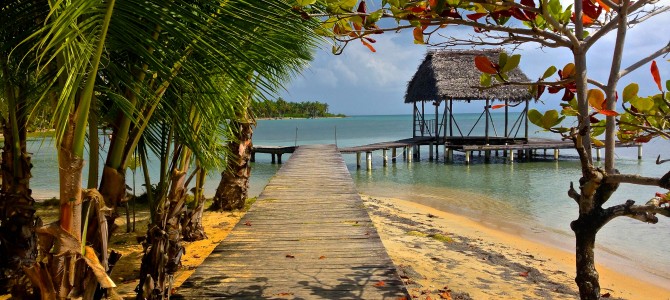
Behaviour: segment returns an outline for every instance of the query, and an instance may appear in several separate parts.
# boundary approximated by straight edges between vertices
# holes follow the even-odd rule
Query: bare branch
[[[670,172],[664,176],[660,178],[656,177],[646,177],[638,175],[626,174],[612,174],[608,175],[604,178],[604,182],[609,183],[627,183],[641,185],[652,186],[656,186],[667,189],[670,189],[670,183],[667,179],[670,177]],[[666,180],[662,180],[665,178]]]
[[[664,201],[658,197],[654,197],[644,205],[634,205],[635,201],[631,200],[627,200],[625,204],[617,205],[606,209],[606,214],[609,215],[606,221],[607,222],[617,217],[624,216],[629,217],[644,222],[654,224],[658,222],[657,214],[664,215],[662,216],[670,217],[670,206],[664,205]]]
[[[644,65],[658,57],[662,55],[670,52],[670,40],[667,45],[662,48],[642,59],[631,65],[625,69],[619,72],[619,78],[623,77],[631,72]]]
[[[608,23],[604,25],[598,30],[593,35],[586,38],[584,47],[584,51],[586,51],[601,38],[611,31],[615,29],[619,22],[621,15],[615,15]],[[633,13],[644,6],[648,4],[657,2],[657,0],[642,0],[634,3],[628,7],[628,13],[629,15]],[[575,10],[577,5],[581,6],[581,2],[577,1],[575,4]],[[576,22],[580,24],[582,23]]]
[[[666,159],[662,160],[659,158],[662,156],[658,155],[656,162],[657,165],[664,164],[662,163],[669,162],[670,160],[670,159]]]
[[[568,196],[574,200],[579,204],[579,203],[581,196],[574,188],[574,185],[572,181],[570,184],[570,188],[568,191]]]
[[[631,20],[630,19],[629,25],[632,26],[636,25],[645,21],[657,15],[670,11],[670,7],[669,6],[665,6],[660,8],[649,11],[643,11],[639,12],[640,14],[644,13],[644,15],[640,17],[636,17]]]

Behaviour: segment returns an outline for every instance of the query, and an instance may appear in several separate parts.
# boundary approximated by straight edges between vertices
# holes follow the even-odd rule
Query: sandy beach
[[[466,217],[440,211],[424,205],[398,199],[374,197],[363,195],[363,199],[389,253],[407,284],[408,290],[414,299],[440,299],[445,290],[455,299],[578,299],[577,288],[573,280],[575,272],[573,253],[480,224]],[[670,289],[641,280],[599,265],[602,294],[609,294],[610,299],[670,299]]]
[[[574,279],[574,253],[563,248],[540,242],[455,214],[442,211],[420,204],[399,199],[361,195],[389,254],[393,260],[413,299],[577,299],[578,295]],[[111,275],[118,286],[116,292],[126,299],[134,299],[134,289],[138,282],[140,260],[142,249],[135,238],[142,235],[147,222],[148,212],[140,210],[137,215],[138,222],[135,232],[125,233],[125,218],[117,218],[119,229],[110,242],[112,248],[124,254]],[[176,290],[226,236],[245,212],[207,212],[202,218],[209,239],[185,244],[186,252],[182,259],[182,265],[175,277],[173,286]],[[670,288],[645,280],[641,280],[636,276],[599,265],[602,294],[609,294],[609,299],[670,299]],[[55,217],[54,210],[47,207],[39,212],[48,220]]]

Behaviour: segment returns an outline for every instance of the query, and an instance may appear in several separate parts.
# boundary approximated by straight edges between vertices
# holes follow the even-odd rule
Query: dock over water
[[[340,153],[334,145],[300,146],[272,179],[249,211],[240,221],[229,235],[178,290],[175,297],[184,299],[201,298],[259,299],[395,299],[409,297],[392,261],[389,257],[356,189]]]

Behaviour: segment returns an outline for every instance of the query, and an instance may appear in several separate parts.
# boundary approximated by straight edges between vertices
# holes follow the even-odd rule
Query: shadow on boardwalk
[[[249,299],[398,299],[408,296],[394,265],[387,253],[365,209],[341,156],[334,145],[301,146],[270,182],[247,214],[243,217],[230,234],[179,289],[176,298],[183,299],[204,298]]]

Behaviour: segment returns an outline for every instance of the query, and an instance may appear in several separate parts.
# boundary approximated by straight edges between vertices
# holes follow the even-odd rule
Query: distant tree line
[[[333,114],[328,112],[329,106],[328,104],[315,101],[291,102],[286,101],[280,97],[275,101],[271,100],[257,101],[252,104],[252,109],[256,117],[261,118],[310,118],[333,117],[343,117],[346,115],[340,114]]]

